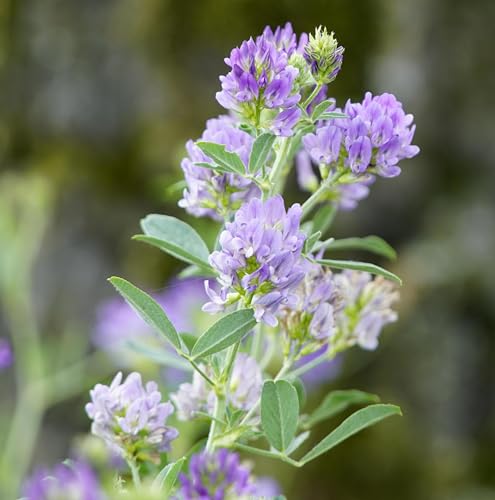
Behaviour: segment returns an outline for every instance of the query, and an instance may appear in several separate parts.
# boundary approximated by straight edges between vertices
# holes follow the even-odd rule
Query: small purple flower
[[[383,327],[397,320],[398,314],[391,308],[399,300],[399,293],[395,284],[379,276],[373,279],[370,273],[346,270],[335,275],[334,282],[343,301],[343,307],[337,315],[336,320],[339,331],[339,338],[347,347],[356,344],[364,349],[373,350],[378,346],[378,338]]]
[[[59,464],[51,471],[44,469],[37,470],[26,482],[23,488],[23,497],[27,500],[58,500],[62,499],[71,500],[104,500],[106,497],[103,492],[93,471],[85,462],[78,461],[65,464]]]
[[[343,135],[342,130],[335,126],[327,127],[323,126],[318,128],[314,134],[313,133],[306,135],[303,139],[303,143],[306,150],[317,165],[321,164],[330,165],[337,162],[340,156]]]
[[[311,352],[319,348],[323,343],[327,343],[336,333],[335,314],[339,307],[339,297],[332,278],[332,274],[330,270],[319,265],[306,262],[305,267],[305,276],[295,291],[296,301],[281,309],[278,315],[283,331],[295,349],[304,354]]]
[[[290,115],[279,116],[282,111],[295,107],[301,98],[298,90],[294,84],[299,72],[295,67],[289,64],[289,57],[298,49],[297,42],[290,23],[283,28],[277,28],[274,32],[268,26],[255,41],[251,38],[232,50],[229,58],[224,59],[226,63],[232,70],[226,75],[220,77],[222,89],[216,96],[219,103],[225,108],[237,112],[257,127],[267,125],[261,121],[268,120],[268,129],[271,122],[274,118],[275,124],[272,129],[277,133],[283,132],[283,135],[292,135],[292,130],[290,126],[295,120],[296,112],[294,108]],[[263,110],[273,110],[275,114],[271,113],[269,117],[262,117]],[[285,121],[285,126],[280,125]]]
[[[257,402],[261,394],[263,380],[261,371],[255,359],[244,353],[239,353],[235,360],[229,384],[226,390],[227,402],[235,409],[247,411]],[[192,383],[181,384],[177,393],[170,396],[177,409],[178,419],[183,420],[189,420],[193,418],[200,412],[212,414],[215,401],[215,393],[198,372],[194,372]],[[208,375],[212,375],[210,367],[200,366]]]
[[[275,135],[286,137],[290,137],[293,133],[293,129],[299,119],[301,115],[301,110],[296,106],[294,107],[285,109],[281,112],[277,116],[274,120],[270,128]]]
[[[240,463],[239,455],[222,448],[212,453],[202,452],[191,456],[188,475],[180,474],[180,487],[178,497],[182,500],[219,500],[252,498],[256,490],[251,478],[249,469]]]
[[[14,358],[12,349],[9,341],[5,338],[0,338],[0,371],[1,371],[9,367],[13,362],[13,358]]]
[[[295,204],[286,212],[282,197],[278,195],[264,202],[258,199],[253,199],[236,212],[234,221],[226,224],[226,228],[220,235],[220,250],[210,254],[210,263],[219,275],[218,280],[222,288],[219,295],[205,284],[207,293],[212,300],[202,308],[208,312],[219,312],[227,305],[240,299],[244,306],[253,308],[256,320],[264,322],[272,326],[277,326],[276,312],[282,306],[288,305],[297,298],[292,293],[304,276],[303,264],[301,253],[306,236],[299,229],[302,210],[299,204]]]
[[[210,169],[196,165],[196,163],[206,163],[213,164],[212,160],[202,152],[195,142],[189,140],[186,145],[188,156],[182,160],[181,167],[184,172],[187,186],[179,203],[188,212],[198,217],[207,216],[217,220],[222,220],[232,212],[238,209],[242,203],[254,197],[260,197],[260,190],[253,181],[237,174],[220,174]],[[201,137],[200,141],[213,142],[224,145],[229,152],[237,153],[246,167],[246,173],[249,157],[254,139],[250,134],[238,128],[237,123],[233,118],[226,116],[221,116],[207,121],[206,128]]]
[[[161,395],[155,382],[148,382],[144,387],[139,373],[133,372],[122,383],[122,373],[117,373],[110,386],[98,384],[90,392],[91,402],[86,405],[86,412],[93,421],[91,429],[92,433],[102,438],[112,450],[118,451],[126,458],[136,458],[138,451],[140,459],[146,458],[155,463],[159,460],[159,453],[169,450],[171,441],[178,436],[178,431],[174,428],[166,425],[167,418],[175,411],[171,402],[161,402]]]

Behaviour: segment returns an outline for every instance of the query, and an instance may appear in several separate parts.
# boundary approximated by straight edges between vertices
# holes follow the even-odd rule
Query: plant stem
[[[181,356],[188,360],[195,370],[214,388],[216,388],[217,384],[202,370],[192,358],[184,353],[179,353]]]
[[[208,452],[212,452],[214,449],[214,440],[218,430],[220,426],[219,421],[223,420],[221,418],[225,410],[225,400],[224,396],[216,395],[213,418],[211,423],[207,441],[205,450]]]
[[[333,176],[330,176],[322,182],[317,190],[303,203],[302,208],[302,219],[304,219],[311,211],[317,203],[318,203],[329,188],[336,183],[342,174],[338,173]]]
[[[227,388],[228,387],[232,369],[240,344],[240,341],[238,341],[230,348],[227,356],[227,360],[226,365],[224,371],[222,375],[223,380],[226,384]]]
[[[141,479],[140,477],[138,468],[134,460],[128,458],[127,463],[131,471],[132,478],[134,485],[137,489],[141,487]]]
[[[296,467],[300,467],[304,464],[291,458],[283,454],[257,448],[250,446],[244,445],[236,442],[233,446],[239,450],[248,452],[254,454],[270,458],[278,459]]]
[[[322,84],[317,84],[310,95],[306,100],[302,106],[305,111],[307,108],[312,102],[318,94],[320,91],[322,87]]]
[[[288,373],[288,377],[297,377],[309,371],[325,361],[329,361],[336,356],[329,356],[327,352],[325,352],[320,355],[307,363],[292,371]]]
[[[269,180],[271,185],[270,191],[270,195],[276,194],[279,178],[283,171],[287,158],[287,154],[290,148],[290,138],[283,137],[285,138],[281,138],[282,143],[278,152],[273,166],[269,176]]]
[[[257,327],[254,332],[253,335],[251,347],[251,357],[252,357],[258,361],[258,357],[262,341],[263,333],[263,323],[258,323]]]

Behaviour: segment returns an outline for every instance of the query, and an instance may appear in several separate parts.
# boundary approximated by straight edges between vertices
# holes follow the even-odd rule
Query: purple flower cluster
[[[9,367],[13,362],[13,354],[11,346],[9,341],[4,338],[0,338],[0,371],[1,371]]]
[[[244,201],[260,196],[260,190],[253,181],[240,175],[230,173],[220,174],[209,168],[198,166],[197,163],[215,164],[191,139],[186,145],[188,156],[182,160],[181,166],[184,173],[187,186],[183,194],[183,199],[179,201],[179,205],[197,217],[207,216],[217,220],[222,220],[233,211],[237,210]],[[238,124],[233,118],[226,116],[222,116],[207,121],[205,130],[199,140],[221,144],[225,146],[227,151],[237,153],[246,167],[246,173],[252,146],[254,139],[250,134],[238,128]]]
[[[159,461],[159,453],[169,450],[170,442],[178,436],[178,430],[166,425],[167,418],[174,412],[173,405],[169,402],[161,403],[161,395],[155,382],[148,382],[144,387],[139,373],[133,372],[122,383],[122,372],[116,375],[110,386],[98,384],[90,392],[91,402],[86,405],[86,412],[92,420],[92,433],[102,438],[112,450],[117,451],[126,458],[133,458],[138,449],[141,458],[146,454],[150,461]]]
[[[224,449],[220,449],[212,453],[202,452],[192,456],[189,465],[189,475],[181,474],[180,480],[179,499],[184,500],[219,500],[252,498],[256,491],[250,476],[250,470],[240,463],[239,455]]]
[[[334,316],[335,310],[338,306],[338,293],[334,284],[331,271],[319,265],[306,262],[305,267],[305,273],[304,278],[295,291],[296,301],[289,306],[282,308],[279,314],[279,319],[283,329],[288,338],[299,346],[303,346],[308,343],[313,344],[317,349],[323,343],[328,341],[335,334],[336,328]]]
[[[279,324],[275,315],[281,306],[290,305],[296,298],[293,292],[304,276],[303,264],[301,253],[306,236],[300,230],[301,207],[296,203],[286,213],[283,198],[277,195],[264,202],[258,199],[254,199],[244,205],[236,212],[234,221],[226,224],[226,228],[220,235],[220,250],[210,254],[210,263],[219,275],[218,279],[222,287],[219,295],[211,290],[206,282],[206,290],[211,300],[203,309],[208,312],[219,312],[228,304],[241,300],[243,305],[254,309],[256,321],[263,321],[271,326]]]
[[[299,72],[296,68],[289,63],[289,58],[298,48],[297,40],[291,26],[288,22],[283,29],[279,27],[273,32],[270,27],[266,27],[263,33],[254,40],[251,38],[232,50],[229,58],[224,59],[226,63],[231,69],[227,75],[220,77],[222,89],[216,96],[218,101],[224,108],[235,111],[257,127],[264,126],[262,112],[269,110],[267,126],[279,135],[288,136],[292,135],[292,128],[300,115],[297,105],[301,98],[299,91],[294,84]],[[303,36],[300,45],[304,46],[307,37]]]
[[[334,280],[343,301],[344,306],[335,318],[339,329],[339,338],[346,346],[357,345],[368,350],[374,350],[378,345],[378,338],[383,327],[397,320],[398,314],[391,308],[399,300],[399,293],[395,284],[379,276],[373,279],[371,275],[365,272],[347,270],[335,275]]]
[[[41,469],[35,472],[26,482],[23,488],[23,497],[26,500],[58,500],[62,499],[79,500],[104,500],[106,497],[103,492],[93,471],[85,462],[78,461],[65,464],[59,464],[51,471],[45,469]]]
[[[255,359],[244,353],[239,353],[235,359],[229,384],[226,391],[227,401],[233,408],[246,411],[250,409],[259,399],[263,382],[262,373]],[[178,391],[170,397],[176,406],[179,419],[184,420],[191,420],[199,411],[212,414],[215,401],[215,394],[198,372],[194,372],[192,383],[181,384]],[[210,374],[209,367],[202,366],[203,370]]]
[[[343,165],[351,170],[354,175],[359,176],[370,171],[384,177],[393,177],[399,175],[401,171],[398,165],[399,161],[406,158],[411,158],[418,154],[420,148],[411,144],[415,130],[413,123],[413,116],[405,113],[400,102],[391,94],[386,93],[374,97],[368,91],[362,103],[347,102],[343,111],[348,118],[340,118],[322,122],[315,133],[305,136],[303,142],[306,149],[315,163],[337,167],[339,162],[343,160]]]

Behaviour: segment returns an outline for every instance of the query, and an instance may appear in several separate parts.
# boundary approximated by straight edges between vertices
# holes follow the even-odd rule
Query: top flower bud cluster
[[[339,47],[332,33],[328,34],[326,29],[317,29],[314,36],[303,33],[298,40],[293,31],[291,24],[287,23],[283,28],[279,27],[274,31],[268,26],[255,40],[251,38],[232,50],[230,57],[224,60],[231,70],[227,75],[219,77],[223,88],[216,96],[219,103],[228,110],[234,111],[257,129],[265,128],[280,136],[291,136],[294,132],[294,127],[302,113],[299,105],[305,87],[317,84],[325,84],[331,82],[337,75],[342,64],[343,48]]]

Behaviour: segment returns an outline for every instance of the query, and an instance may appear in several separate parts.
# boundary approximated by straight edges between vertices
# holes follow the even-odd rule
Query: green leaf
[[[402,280],[398,276],[387,270],[378,266],[373,264],[355,261],[338,260],[328,259],[321,259],[315,261],[318,263],[330,267],[337,269],[348,269],[361,271],[368,272],[375,275],[379,275],[384,277],[401,285],[402,285]]]
[[[371,426],[388,417],[395,415],[402,415],[401,411],[398,406],[385,404],[375,404],[359,410],[350,416],[345,420],[302,458],[299,462],[303,465],[325,453],[345,440],[366,428]]]
[[[351,250],[355,249],[362,250],[366,250],[390,259],[396,259],[396,252],[386,241],[379,237],[375,236],[368,236],[360,238],[356,237],[336,240],[331,241],[324,245],[327,250]],[[323,247],[323,243],[315,245],[315,251],[316,251]]]
[[[196,144],[203,152],[220,166],[234,173],[245,175],[246,171],[245,166],[238,154],[227,151],[224,145],[211,142],[205,142],[201,141],[196,143]]]
[[[276,382],[270,381],[266,381],[263,386],[261,400],[261,420],[263,430],[270,444],[278,450],[282,451],[286,450],[293,440],[298,425],[299,407],[299,402],[297,392],[294,386],[285,380],[280,380]]]
[[[335,204],[331,203],[327,203],[322,205],[322,207],[318,209],[313,219],[313,224],[312,228],[313,232],[321,231],[321,234],[324,235],[330,227],[332,223],[337,212],[337,208]]]
[[[140,317],[161,334],[179,351],[181,347],[179,335],[165,313],[156,301],[150,296],[129,282],[122,278],[116,277],[111,277],[108,281],[113,285],[131,307],[138,313]]]
[[[352,405],[359,405],[364,404],[377,403],[379,400],[378,396],[358,390],[340,390],[330,392],[312,414],[305,421],[303,427],[307,429],[322,421],[330,418],[345,410]]]
[[[324,112],[326,113],[322,113],[319,117],[319,120],[340,119],[338,118],[347,118],[347,116],[345,113],[337,112]]]
[[[210,355],[223,350],[240,340],[255,326],[256,322],[251,309],[245,309],[233,312],[222,318],[214,324],[198,338],[191,352],[194,359]]]
[[[182,358],[178,356],[174,353],[163,349],[159,349],[134,340],[131,340],[125,343],[131,349],[137,353],[142,355],[162,365],[180,369],[181,370],[192,371],[191,365]]]
[[[321,231],[317,231],[309,236],[306,240],[305,243],[305,253],[311,253],[311,252],[315,246],[316,242],[318,241],[321,236]]]
[[[184,222],[174,217],[164,215],[152,214],[145,217],[141,222],[141,226],[145,234],[134,236],[134,239],[146,242],[161,249],[180,260],[187,262],[209,270],[211,269],[208,263],[209,253],[208,247],[196,231],[190,226]]]
[[[204,168],[215,171],[219,174],[230,173],[232,173],[232,170],[221,166],[214,163],[204,162],[194,162],[194,165],[198,167]]]
[[[152,484],[152,489],[160,491],[160,493],[164,495],[163,498],[168,498],[172,491],[175,485],[178,476],[181,470],[186,459],[187,458],[183,457],[177,461],[167,464],[158,474],[154,480]]]
[[[335,105],[335,99],[331,98],[322,102],[315,106],[311,115],[312,120],[315,121],[327,110],[330,106]]]
[[[276,137],[275,135],[268,133],[263,133],[254,141],[249,161],[249,173],[254,174],[264,167]]]

